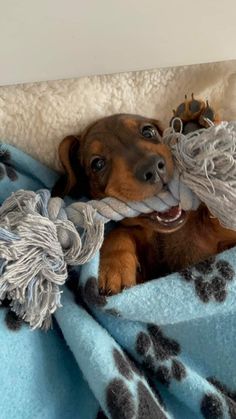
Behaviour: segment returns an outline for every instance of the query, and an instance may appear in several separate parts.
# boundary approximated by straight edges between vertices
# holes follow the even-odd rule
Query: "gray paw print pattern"
[[[222,259],[217,259],[212,257],[204,261],[199,263],[193,267],[188,268],[181,272],[182,277],[188,282],[193,283],[197,296],[205,303],[214,300],[220,303],[224,302],[227,296],[227,287],[228,283],[232,281],[234,277],[235,273],[233,268],[230,263]]]
[[[5,300],[1,301],[0,308],[6,309],[5,318],[5,323],[8,329],[12,331],[18,331],[21,327],[24,321],[21,319],[11,310],[10,305],[11,301],[7,299],[3,299]]]
[[[1,150],[0,151],[0,180],[4,178],[6,176],[12,181],[16,181],[18,177],[16,171],[11,162],[11,155],[9,151]]]
[[[117,317],[121,317],[121,315],[116,308],[106,308],[108,302],[108,298],[104,295],[99,293],[97,282],[97,278],[93,276],[89,277],[84,285],[80,285],[79,280],[79,273],[75,268],[69,267],[68,272],[68,279],[66,284],[69,289],[73,292],[75,299],[76,303],[80,305],[89,310],[89,307],[95,307],[101,309],[108,314]]]
[[[201,403],[201,413],[205,419],[221,419],[225,416],[224,413],[224,407],[222,401],[222,395],[228,409],[228,414],[231,419],[236,419],[236,391],[230,389],[220,381],[214,377],[207,377],[207,381],[213,385],[218,392],[218,395],[212,393],[208,393],[204,395]]]
[[[127,357],[125,353],[115,348],[113,350],[113,357],[116,369],[120,375],[109,382],[106,391],[106,403],[109,416],[113,419],[167,419],[167,417],[162,406],[162,402],[160,396],[156,390],[155,395],[145,383],[142,376],[134,363]]]
[[[186,376],[186,371],[184,365],[176,358],[180,351],[180,347],[179,343],[172,339],[165,336],[158,326],[151,324],[147,326],[147,332],[140,332],[137,337],[136,342],[136,351],[140,358],[144,368],[152,377],[157,379],[161,383],[167,386],[170,384],[173,379],[180,381]]]

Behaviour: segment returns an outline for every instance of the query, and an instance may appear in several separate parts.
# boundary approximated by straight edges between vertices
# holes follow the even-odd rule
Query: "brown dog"
[[[136,200],[140,201],[156,194],[165,189],[173,173],[173,162],[169,148],[160,141],[162,132],[158,121],[135,115],[120,114],[104,118],[96,122],[83,132],[80,137],[70,136],[64,139],[60,145],[59,150],[60,159],[65,170],[65,175],[55,186],[53,194],[59,196],[69,194],[77,198],[84,195],[90,198],[100,199],[107,196],[115,197],[124,201]],[[154,213],[124,220],[113,230],[105,238],[101,251],[100,274],[99,281],[100,293],[113,294],[133,285],[174,271],[178,271],[236,244],[236,232],[222,228],[217,219],[212,217],[206,207],[201,206],[197,211],[186,213],[177,206],[164,214]],[[214,120],[214,114],[210,112],[208,106],[204,106],[199,102],[199,108],[191,106],[191,102],[198,102],[193,98],[188,104],[188,114],[186,118],[186,109],[178,108],[177,112],[180,117],[180,110],[185,111],[184,128],[187,132],[189,124],[195,124],[195,129],[200,127],[204,112]]]

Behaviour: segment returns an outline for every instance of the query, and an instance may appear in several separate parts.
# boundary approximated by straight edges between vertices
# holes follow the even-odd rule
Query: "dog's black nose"
[[[138,180],[142,182],[147,182],[145,183],[153,184],[157,183],[161,181],[165,181],[167,171],[165,159],[161,156],[155,155],[153,155],[138,164],[135,171],[135,175]]]

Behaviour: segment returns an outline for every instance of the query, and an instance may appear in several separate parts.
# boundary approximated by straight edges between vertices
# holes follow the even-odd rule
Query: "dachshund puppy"
[[[55,184],[53,195],[62,197],[68,194],[78,199],[83,196],[94,199],[100,199],[108,196],[117,198],[126,202],[132,200],[139,201],[157,194],[168,188],[168,184],[173,174],[174,167],[171,153],[167,145],[163,144],[161,140],[162,131],[159,122],[155,120],[136,115],[120,114],[103,118],[94,123],[89,127],[78,137],[72,136],[66,137],[59,146],[59,156],[66,174]],[[236,232],[224,229],[216,218],[213,218],[206,207],[202,205],[197,211],[185,212],[178,207],[174,207],[164,213],[155,212],[130,219],[125,219],[121,222],[106,236],[101,252],[99,283],[100,292],[110,295],[141,282],[183,269],[187,267],[236,244]],[[195,129],[201,126],[201,119],[205,121],[203,117],[204,111],[209,117],[209,109],[201,104],[200,109],[195,108],[184,121],[184,129],[188,130],[188,124],[195,124]],[[188,104],[190,110],[192,104]]]

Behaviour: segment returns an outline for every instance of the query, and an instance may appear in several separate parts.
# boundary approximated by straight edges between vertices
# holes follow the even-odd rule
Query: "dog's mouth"
[[[176,229],[182,226],[186,219],[186,211],[182,210],[180,206],[174,206],[176,207],[171,207],[168,211],[162,212],[153,212],[149,214],[142,215],[141,217],[144,217],[150,220],[150,221],[158,224],[158,226],[161,226],[163,231],[171,231]]]

